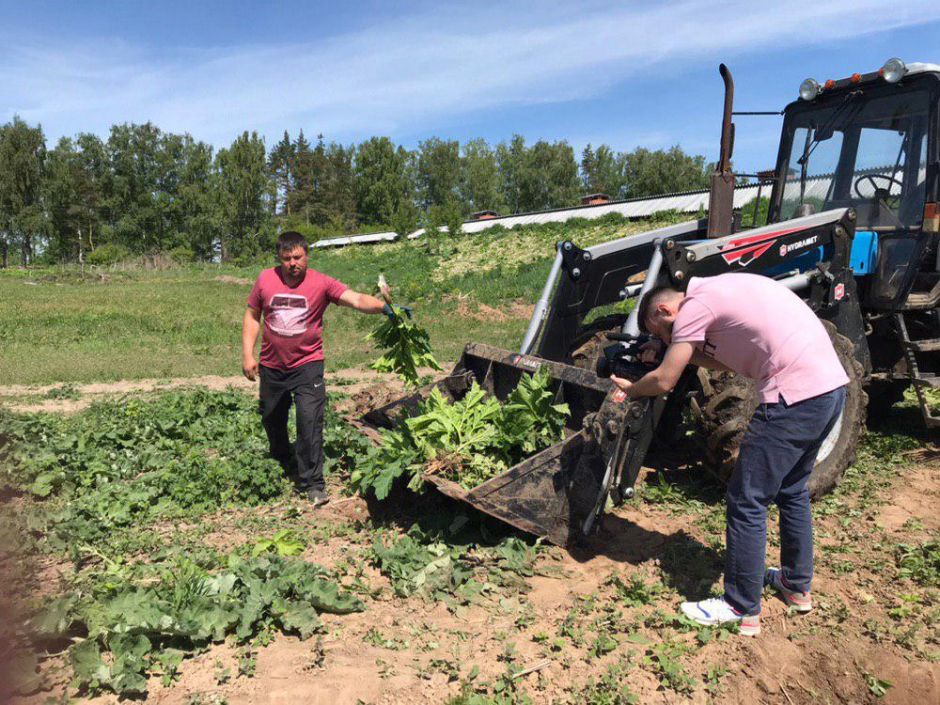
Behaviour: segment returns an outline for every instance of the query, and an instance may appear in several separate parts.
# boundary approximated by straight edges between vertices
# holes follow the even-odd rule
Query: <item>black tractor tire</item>
[[[580,329],[570,347],[569,356],[574,366],[584,369],[595,370],[597,362],[604,348],[612,343],[605,337],[608,332],[619,332],[627,318],[626,314],[612,314],[598,319]]]
[[[893,406],[904,399],[906,390],[911,384],[906,380],[891,380],[873,381],[867,387],[868,398],[867,417],[869,423],[882,421],[888,417]]]
[[[698,406],[698,414],[704,437],[709,468],[723,484],[727,484],[734,470],[740,446],[750,419],[759,403],[755,381],[730,373],[713,371],[700,368],[699,373],[703,394]],[[809,480],[810,498],[816,499],[833,490],[840,482],[846,469],[854,462],[858,444],[865,430],[867,395],[863,387],[863,368],[854,355],[854,344],[827,321],[823,321],[836,352],[849,378],[845,407],[841,418],[821,449],[819,458]]]

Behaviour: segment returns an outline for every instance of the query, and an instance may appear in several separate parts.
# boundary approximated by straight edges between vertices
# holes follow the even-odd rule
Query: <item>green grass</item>
[[[239,326],[242,309],[237,303],[247,294],[245,288],[214,281],[214,271],[183,270],[171,273],[141,273],[101,283],[43,281],[31,286],[18,276],[0,276],[0,334],[5,342],[0,357],[0,383],[30,384],[194,375],[210,373],[231,374],[238,371]]]
[[[0,353],[0,384],[43,384],[134,379],[240,374],[241,320],[249,287],[215,281],[221,270],[207,268],[182,270],[171,275],[147,272],[121,281],[102,284],[65,283],[28,286],[20,281],[0,275],[0,335],[5,342]],[[485,322],[458,316],[455,303],[401,299],[416,304],[417,321],[429,329],[433,347],[445,367],[450,365],[466,342],[475,341],[513,348],[521,340],[527,321],[520,319]],[[377,321],[335,306],[325,316],[325,345],[328,369],[339,369],[372,361],[377,353],[364,338]]]
[[[0,276],[0,335],[5,342],[0,353],[0,384],[41,384],[193,376],[208,374],[229,375],[240,374],[240,325],[249,286],[216,281],[219,274],[248,274],[207,267],[168,272],[138,273],[105,283],[51,282],[28,285],[21,276]],[[432,344],[442,361],[452,361],[470,339],[511,348],[521,337],[526,320],[483,322],[456,315],[456,303],[444,303],[439,296],[428,299],[402,296],[401,301],[415,304],[418,321],[430,329]],[[369,320],[352,311],[333,307],[326,313],[325,340],[329,368],[338,369],[374,360],[375,350],[363,339],[377,320]],[[336,266],[337,253],[311,264],[366,290],[371,276],[358,276],[347,266]],[[417,272],[391,279],[404,291],[416,287],[420,277]],[[529,292],[515,281],[509,286],[520,298]]]
[[[0,270],[0,384],[43,384],[207,375],[236,375],[240,373],[240,325],[250,284],[231,283],[233,278],[252,282],[262,267],[274,265],[272,260],[241,268],[206,265],[162,271],[95,271],[82,278],[76,269]],[[633,223],[616,218],[490,231],[447,241],[444,254],[429,254],[421,241],[311,252],[310,266],[339,279],[358,291],[372,292],[378,274],[383,271],[393,287],[398,302],[414,306],[418,322],[429,330],[435,354],[448,369],[468,341],[481,342],[512,349],[520,342],[528,321],[519,313],[505,320],[480,320],[466,315],[477,304],[504,308],[512,302],[534,303],[546,278],[558,239],[569,239],[584,246],[637,233],[663,223]],[[370,363],[377,353],[364,339],[376,322],[347,309],[331,307],[325,316],[325,345],[328,370]]]

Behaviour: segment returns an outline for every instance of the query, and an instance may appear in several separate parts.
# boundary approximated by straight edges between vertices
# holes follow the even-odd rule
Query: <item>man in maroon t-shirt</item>
[[[323,314],[329,304],[340,304],[368,314],[392,313],[390,304],[372,296],[352,291],[342,283],[317,271],[308,269],[308,245],[300,233],[291,231],[280,234],[276,245],[280,266],[262,271],[249,295],[243,322],[243,373],[251,381],[260,375],[260,409],[272,456],[288,470],[296,470],[298,488],[317,506],[328,502],[323,475],[322,432],[324,407],[326,396],[323,377],[324,359],[322,344]],[[287,422],[291,402],[296,405],[297,442],[292,449],[288,438]],[[264,327],[259,365],[253,355],[263,315]]]

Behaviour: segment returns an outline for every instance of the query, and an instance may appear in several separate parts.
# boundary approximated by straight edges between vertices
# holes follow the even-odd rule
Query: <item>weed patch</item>
[[[212,572],[189,560],[146,566],[135,581],[128,575],[93,585],[89,593],[76,593],[54,601],[31,621],[32,634],[42,643],[73,637],[78,639],[68,652],[74,674],[73,687],[92,694],[108,689],[122,696],[147,694],[147,675],[161,673],[167,685],[172,681],[183,658],[233,634],[236,643],[245,643],[264,631],[275,629],[308,638],[320,628],[319,613],[344,614],[363,610],[363,605],[356,597],[341,591],[324,570],[307,562],[272,557],[241,558],[231,555],[223,566]]]
[[[899,545],[896,550],[896,558],[899,576],[910,580],[924,587],[940,588],[940,541],[928,541],[919,545]]]

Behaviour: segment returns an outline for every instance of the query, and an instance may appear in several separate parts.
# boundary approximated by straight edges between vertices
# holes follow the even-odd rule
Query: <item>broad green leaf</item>
[[[47,497],[51,494],[60,475],[60,471],[50,471],[39,474],[33,481],[30,487],[30,492],[35,495],[41,497]]]
[[[296,631],[302,639],[307,639],[321,627],[322,623],[313,607],[304,605],[299,603],[291,603],[280,613],[279,620],[286,631]]]
[[[361,600],[350,593],[342,591],[336,583],[322,579],[316,579],[311,589],[303,593],[302,597],[320,612],[339,614],[344,614],[363,611],[365,607]]]
[[[77,684],[94,688],[100,684],[110,682],[110,668],[103,662],[99,645],[93,639],[88,639],[72,646],[69,651],[69,656]]]
[[[70,596],[54,599],[42,610],[30,620],[30,627],[37,636],[48,637],[56,637],[65,633],[74,621],[73,612],[75,605],[75,599]]]

